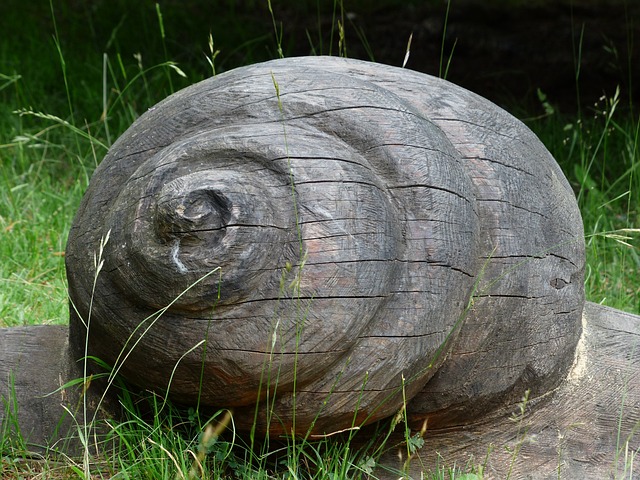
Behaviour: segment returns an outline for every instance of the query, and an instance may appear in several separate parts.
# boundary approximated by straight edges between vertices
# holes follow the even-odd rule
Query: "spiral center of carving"
[[[209,187],[196,188],[179,179],[166,185],[162,190],[156,205],[156,230],[158,235],[162,240],[169,241],[180,239],[188,243],[202,241],[202,234],[213,235],[218,241],[224,233],[224,229],[231,217],[231,205],[229,199],[216,189]]]

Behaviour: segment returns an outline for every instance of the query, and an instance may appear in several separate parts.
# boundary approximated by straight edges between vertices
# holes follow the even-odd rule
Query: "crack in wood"
[[[503,167],[510,169],[515,170],[519,172],[530,176],[535,177],[535,174],[514,165],[499,161],[495,159],[479,156],[464,156],[463,158],[466,160],[479,160],[497,164]]]

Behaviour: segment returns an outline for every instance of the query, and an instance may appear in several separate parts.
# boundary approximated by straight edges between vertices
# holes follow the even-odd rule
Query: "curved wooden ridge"
[[[130,383],[162,393],[181,403],[233,408],[235,425],[248,430],[256,420],[259,433],[322,435],[394,415],[408,401],[407,414],[412,426],[440,432],[428,448],[453,450],[459,435],[493,441],[504,436],[483,436],[528,390],[532,405],[554,405],[544,401],[559,392],[575,392],[566,379],[576,369],[576,351],[583,333],[584,237],[580,215],[571,188],[551,155],[527,127],[489,101],[441,79],[393,67],[332,57],[303,57],[278,60],[241,68],[213,77],[174,94],[145,113],[119,139],[96,170],[71,229],[65,258],[71,303],[70,357],[83,357],[87,333],[90,354],[114,366]],[[638,406],[637,376],[631,375],[632,404]],[[619,340],[631,342],[638,330],[632,327]],[[613,325],[620,319],[609,313],[604,318]],[[104,260],[95,284],[96,264]]]
[[[71,300],[84,319],[91,304],[90,353],[114,364],[123,351],[129,356],[120,373],[140,386],[168,392],[176,401],[236,408],[237,423],[254,423],[254,403],[278,392],[273,415],[261,409],[260,430],[326,433],[355,423],[374,421],[397,412],[403,401],[426,389],[413,403],[413,410],[439,424],[457,423],[504,400],[520,396],[523,385],[538,394],[555,387],[567,372],[580,331],[584,256],[582,225],[572,191],[550,154],[524,125],[489,102],[445,81],[391,67],[335,58],[292,58],[237,69],[181,91],[149,110],[118,140],[95,173],[70,233],[66,257]],[[94,251],[109,231],[104,260],[93,299]],[[72,336],[82,348],[86,332],[73,311]]]

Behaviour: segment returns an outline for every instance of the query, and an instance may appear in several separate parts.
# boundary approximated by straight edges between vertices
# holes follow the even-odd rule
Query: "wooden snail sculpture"
[[[492,103],[446,81],[407,70],[342,58],[315,57],[283,59],[237,69],[179,91],[143,114],[115,144],[95,172],[69,235],[66,260],[71,308],[69,358],[82,358],[88,339],[88,353],[114,365],[125,379],[141,388],[166,393],[178,403],[233,408],[235,427],[267,433],[321,436],[389,417],[404,407],[411,427],[427,427],[425,450],[459,462],[470,454],[484,458],[488,444],[513,443],[515,432],[505,413],[529,393],[529,433],[537,438],[537,453],[516,460],[515,470],[539,479],[563,466],[570,475],[595,471],[604,454],[616,455],[616,424],[636,451],[640,403],[638,374],[640,318],[584,302],[584,233],[574,194],[556,162],[528,128]],[[491,468],[504,472],[504,452],[496,452]]]

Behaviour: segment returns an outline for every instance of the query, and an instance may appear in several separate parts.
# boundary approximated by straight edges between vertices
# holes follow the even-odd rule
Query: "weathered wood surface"
[[[494,447],[487,464],[488,476],[523,478],[603,478],[621,467],[625,451],[638,452],[640,421],[640,318],[591,304],[583,310],[584,245],[581,220],[571,189],[551,155],[524,125],[484,99],[441,80],[395,68],[336,58],[299,58],[270,62],[233,71],[179,92],[150,110],[121,137],[96,171],[69,236],[66,258],[72,308],[68,342],[63,327],[33,327],[0,330],[0,394],[10,401],[14,381],[21,431],[34,446],[73,436],[74,420],[67,416],[55,431],[66,405],[75,411],[78,393],[52,391],[81,374],[76,359],[82,357],[91,302],[90,353],[109,363],[127,359],[116,367],[130,382],[168,394],[180,402],[234,408],[236,427],[249,428],[254,420],[254,402],[276,398],[269,416],[264,402],[258,413],[258,431],[324,434],[395,414],[406,397],[408,419],[417,430],[426,422],[426,445],[411,463],[415,476],[441,456],[445,464],[483,463],[490,444]],[[508,419],[526,390],[530,396],[527,413],[519,423]],[[504,447],[520,449],[514,460]],[[96,266],[102,266],[92,295]],[[384,460],[392,467],[395,451]]]
[[[96,171],[70,233],[66,257],[70,296],[83,318],[92,302],[90,353],[112,364],[121,351],[129,352],[120,372],[134,384],[167,392],[177,401],[235,408],[237,425],[247,428],[254,420],[254,401],[278,394],[272,423],[264,409],[260,412],[259,430],[326,433],[353,425],[373,420],[393,414],[400,407],[403,387],[417,415],[430,416],[433,425],[457,425],[519,396],[524,385],[536,396],[557,386],[570,367],[582,324],[584,249],[581,219],[570,187],[550,154],[524,125],[488,101],[443,80],[396,68],[337,58],[319,57],[284,59],[234,70],[183,90],[149,110],[116,143]],[[94,255],[106,233],[111,232],[93,301]],[[84,346],[83,322],[71,311],[71,346]]]
[[[26,457],[31,451],[36,455],[44,453],[77,456],[83,447],[78,431],[84,426],[84,400],[82,396],[86,394],[87,420],[91,425],[90,432],[93,438],[100,439],[101,448],[108,448],[103,442],[106,433],[105,420],[119,415],[120,410],[117,401],[116,388],[112,387],[109,393],[104,395],[104,382],[90,376],[87,382],[77,381],[83,379],[83,364],[80,357],[70,353],[68,325],[39,325],[35,326],[4,328],[0,329],[0,428],[13,432],[14,438],[24,440],[27,448]]]
[[[573,367],[561,385],[541,399],[530,398],[522,423],[510,420],[512,414],[519,412],[515,403],[492,412],[470,424],[441,430],[427,429],[424,446],[410,464],[412,478],[419,479],[421,470],[441,465],[487,464],[485,478],[505,479],[513,457],[504,447],[513,449],[520,444],[520,451],[515,457],[511,478],[533,480],[555,478],[571,479],[638,478],[636,461],[635,477],[624,473],[625,458],[640,450],[640,317],[587,302],[584,317],[584,331]],[[58,394],[46,395],[57,389],[61,382],[77,377],[81,373],[71,370],[66,353],[67,328],[60,326],[38,326],[0,329],[0,396],[7,400],[9,393],[8,377],[13,374],[21,428],[33,451],[42,451],[41,445],[52,445],[62,448],[68,435],[75,438],[74,427],[68,416],[59,429],[57,424],[65,414],[62,404],[73,407],[73,401]],[[395,480],[405,458],[398,462],[398,451],[392,450],[384,458],[376,474],[378,478]],[[421,427],[420,420],[416,420],[413,433]],[[402,440],[396,436],[389,444]],[[3,408],[0,412],[0,422],[5,412]]]
[[[15,431],[16,421],[19,425],[21,434],[26,442],[32,447],[55,446],[57,441],[68,437],[74,427],[70,416],[66,414],[63,405],[75,411],[74,400],[78,400],[73,389],[55,392],[68,381],[81,376],[80,372],[70,359],[68,349],[68,328],[64,326],[33,326],[0,329],[0,397],[3,401],[0,405],[0,425]]]
[[[568,376],[558,387],[541,398],[530,398],[523,421],[512,421],[512,416],[520,413],[516,403],[487,414],[473,423],[440,430],[427,429],[424,446],[410,464],[411,477],[419,480],[421,470],[439,465],[456,466],[487,464],[484,478],[505,479],[511,470],[511,479],[578,479],[639,478],[638,457],[640,450],[640,317],[587,302],[583,318],[584,328],[573,366]],[[406,458],[406,447],[402,461],[398,463],[398,452],[392,450],[382,461],[388,467],[399,469]],[[381,479],[397,480],[398,474],[382,470],[377,473]],[[519,447],[519,452],[513,455],[507,449],[513,451]],[[413,425],[419,430],[420,418]],[[630,460],[635,454],[635,464]],[[522,384],[521,395],[526,387]]]

